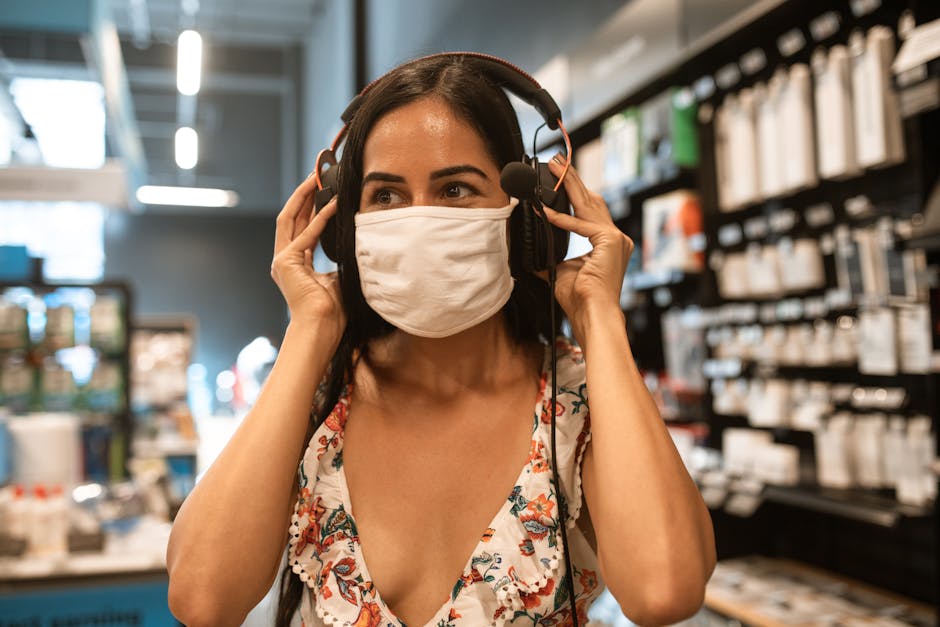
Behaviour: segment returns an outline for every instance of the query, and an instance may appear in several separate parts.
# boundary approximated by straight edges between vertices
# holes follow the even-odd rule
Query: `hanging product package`
[[[760,199],[759,171],[753,90],[744,88],[737,95],[727,97],[725,103],[728,143],[727,163],[729,174],[729,190],[726,209],[731,210],[743,207]]]
[[[701,204],[697,193],[687,190],[679,190],[645,200],[643,204],[643,271],[648,272],[678,271],[689,272],[701,272],[704,267],[704,247],[702,213]]]
[[[633,182],[640,176],[640,125],[638,112],[637,108],[630,108],[607,119],[602,123],[601,132],[601,138],[604,154],[603,160],[604,164],[603,173],[605,188],[627,185]]]
[[[792,192],[817,186],[817,181],[813,121],[810,70],[806,64],[795,64],[790,69],[782,92],[780,112],[780,121],[783,129],[784,167],[784,187],[786,191]]]
[[[893,309],[888,307],[879,307],[862,310],[859,316],[858,348],[859,372],[863,374],[883,375],[894,376],[898,373],[897,328],[896,317]]]
[[[825,287],[825,277],[822,258],[817,240],[812,238],[801,238],[794,241],[788,237],[783,237],[778,241],[777,251],[781,282],[783,289],[787,292],[800,292]]]
[[[813,55],[813,71],[815,78],[815,105],[818,165],[819,175],[825,179],[839,179],[854,176],[860,173],[856,158],[851,75],[848,49],[842,45],[835,45],[827,53],[820,49]]]
[[[754,89],[756,116],[759,174],[759,181],[763,198],[771,198],[779,195],[785,190],[784,175],[784,154],[783,135],[785,131],[780,118],[781,97],[784,80],[783,71],[778,71],[765,87],[759,83]]]
[[[851,54],[855,136],[858,165],[868,168],[889,166],[905,160],[903,129],[897,95],[894,91],[890,66],[894,56],[894,36],[890,28],[880,25],[871,28],[865,36],[857,30],[850,38],[849,46]]]

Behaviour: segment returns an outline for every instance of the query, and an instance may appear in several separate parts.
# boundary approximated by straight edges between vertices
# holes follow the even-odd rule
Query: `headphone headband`
[[[498,79],[500,85],[540,112],[548,127],[553,130],[558,129],[561,113],[560,108],[550,94],[529,74],[514,64],[495,56],[477,52],[442,52],[414,59],[396,67],[393,71],[427,60],[446,57],[468,57],[474,59],[486,68],[489,73]],[[369,83],[350,103],[340,117],[347,126],[358,109],[364,96],[380,81],[388,74],[386,73]]]

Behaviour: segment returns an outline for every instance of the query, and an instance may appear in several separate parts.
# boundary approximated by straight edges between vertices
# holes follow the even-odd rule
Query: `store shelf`
[[[678,285],[689,280],[698,280],[700,273],[688,273],[678,270],[664,270],[666,271],[643,272],[632,274],[627,276],[627,282],[630,288],[637,291],[649,290],[664,287]]]
[[[933,506],[920,507],[902,504],[893,499],[862,490],[845,490],[812,486],[787,487],[777,486],[766,486],[762,496],[767,501],[808,509],[885,527],[895,527],[903,517],[921,518],[933,515]]]
[[[602,191],[603,197],[610,203],[618,202],[625,198],[642,197],[652,197],[680,189],[696,187],[696,173],[694,169],[677,166],[672,166],[659,180],[651,181],[639,179],[626,184],[611,187]]]
[[[923,625],[935,624],[936,609],[916,600],[794,560],[753,556],[720,561],[706,591],[705,608],[722,616],[745,624],[775,627],[786,625],[790,627],[829,624],[894,624]]]
[[[903,246],[907,249],[922,249],[928,251],[935,251],[940,250],[940,231],[930,233],[920,234],[902,241]]]

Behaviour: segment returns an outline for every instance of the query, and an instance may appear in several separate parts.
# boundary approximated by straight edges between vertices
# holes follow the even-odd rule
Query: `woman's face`
[[[446,102],[436,97],[425,97],[387,113],[376,122],[366,139],[363,155],[363,177],[359,211],[366,212],[411,206],[500,207],[509,204],[509,198],[499,185],[499,170],[485,146],[482,138],[472,126],[457,116]]]

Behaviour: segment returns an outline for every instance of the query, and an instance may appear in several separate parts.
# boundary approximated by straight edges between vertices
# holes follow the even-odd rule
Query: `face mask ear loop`
[[[552,235],[551,226],[546,217],[544,211],[539,211],[539,215],[545,226],[549,264],[548,268],[550,293],[549,301],[551,334],[550,342],[552,368],[551,373],[551,456],[554,487],[559,508],[559,515],[566,571],[567,588],[571,610],[573,627],[580,627],[579,619],[576,606],[573,579],[573,567],[571,563],[567,537],[567,503],[561,488],[557,466],[556,427],[557,392],[557,343],[555,335],[556,323],[555,291],[556,283],[556,267],[554,251],[554,239]]]

